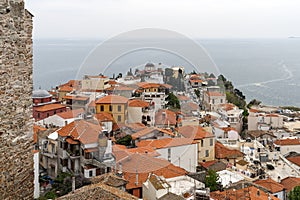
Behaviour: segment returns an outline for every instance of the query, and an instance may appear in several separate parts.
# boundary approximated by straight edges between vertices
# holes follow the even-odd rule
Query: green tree
[[[116,143],[121,145],[130,146],[131,144],[132,139],[131,135],[128,135],[124,136],[124,137],[117,140]]]
[[[294,189],[289,192],[288,197],[289,200],[300,200],[300,186],[296,186]]]
[[[221,185],[219,181],[219,175],[213,170],[209,169],[208,172],[208,174],[206,176],[205,183],[206,187],[209,187],[210,189],[210,191],[214,191],[219,190],[221,189]]]
[[[174,109],[180,109],[180,103],[177,97],[171,92],[166,99],[168,101],[167,105]]]
[[[251,100],[248,104],[247,107],[248,108],[250,109],[253,105],[255,105],[257,106],[261,104],[261,101],[255,99]]]
[[[200,97],[200,93],[199,89],[194,89],[194,92],[199,99]]]

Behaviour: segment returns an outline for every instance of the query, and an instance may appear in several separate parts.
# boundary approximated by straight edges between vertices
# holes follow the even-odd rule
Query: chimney
[[[118,176],[122,178],[123,176],[122,165],[120,161],[119,165],[119,169],[117,173],[117,177]]]
[[[135,185],[138,185],[138,171],[136,169],[136,180]]]
[[[75,191],[75,176],[73,176],[72,179],[72,193],[76,192]]]
[[[277,180],[278,178],[278,183],[280,183],[281,179],[281,177],[279,175],[278,177]]]

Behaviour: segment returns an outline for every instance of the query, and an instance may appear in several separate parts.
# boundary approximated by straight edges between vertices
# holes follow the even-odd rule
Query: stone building
[[[0,3],[0,90],[1,105],[0,118],[0,156],[0,199],[32,199],[34,195],[34,189],[33,156],[33,139],[32,114],[31,109],[32,101],[31,97],[32,87],[32,14],[24,8],[24,0],[2,0]]]

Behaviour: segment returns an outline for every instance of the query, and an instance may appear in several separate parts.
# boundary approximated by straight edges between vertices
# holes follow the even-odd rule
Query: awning
[[[79,142],[74,140],[71,138],[67,138],[66,141],[67,142],[70,144],[79,144]]]

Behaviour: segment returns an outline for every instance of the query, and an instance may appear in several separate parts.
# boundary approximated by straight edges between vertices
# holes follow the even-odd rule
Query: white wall
[[[92,169],[87,169],[89,170],[85,169],[84,170],[84,177],[86,178],[90,178],[96,176],[96,168]],[[90,171],[92,171],[92,176],[89,176]]]
[[[175,165],[185,169],[186,170],[191,172],[195,172],[196,171],[196,167],[198,164],[197,156],[198,158],[197,144],[188,144],[190,145],[178,146],[174,147],[170,147],[171,151],[170,158],[170,162]],[[164,148],[162,149],[157,149],[157,152],[162,155],[160,155],[159,158],[163,158],[167,160],[168,160],[168,148]]]
[[[34,159],[33,157],[34,161],[34,198],[36,199],[40,197],[40,192],[39,177],[39,152],[35,152],[37,153],[34,153]]]
[[[128,107],[128,123],[141,123],[142,119],[143,112],[142,114],[142,108],[140,107]]]
[[[284,155],[288,153],[293,151],[299,153],[300,153],[300,145],[285,145],[283,146],[284,145],[280,146],[280,152],[283,156]]]

